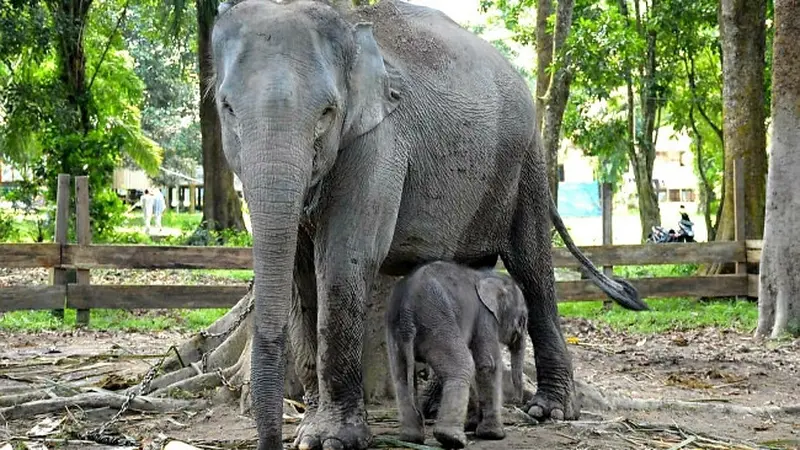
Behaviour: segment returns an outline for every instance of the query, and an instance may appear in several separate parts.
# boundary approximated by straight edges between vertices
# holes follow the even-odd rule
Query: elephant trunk
[[[525,335],[520,335],[510,348],[511,364],[511,378],[513,389],[513,395],[511,403],[516,404],[521,404],[523,400],[523,394],[524,390],[523,381],[523,374],[525,357],[526,337]]]
[[[306,158],[310,146],[306,147],[297,139],[281,139],[272,134],[266,146],[267,139],[259,139],[261,145],[254,148],[243,147],[243,181],[251,216],[253,239],[253,262],[255,278],[255,289],[251,378],[252,409],[259,428],[260,448],[281,448],[282,436],[286,336],[299,222],[312,164],[311,158]]]

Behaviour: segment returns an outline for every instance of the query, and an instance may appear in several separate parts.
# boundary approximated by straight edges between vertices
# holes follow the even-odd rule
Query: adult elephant
[[[557,314],[549,230],[551,217],[572,252],[604,292],[625,307],[636,310],[647,308],[630,285],[604,277],[572,244],[550,196],[531,95],[524,81],[498,51],[436,10],[394,0],[358,9],[337,9],[322,1],[232,0],[220,7],[212,38],[216,103],[221,117],[224,152],[231,167],[242,180],[252,219],[255,284],[255,307],[251,383],[252,402],[261,450],[281,450],[283,367],[292,288],[295,281],[303,305],[293,309],[292,325],[304,328],[296,363],[310,405],[295,441],[301,449],[365,449],[370,439],[363,400],[361,355],[366,299],[376,272],[401,276],[425,261],[449,260],[480,268],[495,263],[499,255],[523,291],[530,314],[528,329],[534,347],[539,389],[528,410],[537,418],[576,418],[572,369]]]

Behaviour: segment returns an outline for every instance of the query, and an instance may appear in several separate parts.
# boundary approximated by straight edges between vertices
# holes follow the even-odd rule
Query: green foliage
[[[14,242],[18,240],[19,231],[15,225],[15,221],[13,215],[9,214],[6,212],[0,209],[0,242]]]
[[[80,32],[75,33],[72,17],[66,18],[61,6],[48,8],[41,1],[23,2],[12,0],[0,0],[0,67],[5,67],[4,89],[0,90],[0,147],[3,158],[24,170],[30,168],[38,182],[47,185],[47,199],[52,202],[56,196],[55,185],[58,173],[89,176],[93,211],[93,227],[96,234],[102,235],[118,223],[121,206],[110,190],[113,170],[125,155],[149,173],[156,174],[163,158],[159,146],[142,133],[140,104],[143,97],[144,85],[134,71],[134,62],[117,27],[123,24],[128,5],[118,1],[96,2],[92,5]],[[85,60],[67,60],[62,48],[66,47],[83,47]],[[77,72],[82,72],[86,79],[77,85],[71,80]],[[73,64],[86,64],[83,71]]]

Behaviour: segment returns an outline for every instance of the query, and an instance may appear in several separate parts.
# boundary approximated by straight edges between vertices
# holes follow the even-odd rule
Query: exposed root
[[[86,409],[108,407],[119,409],[126,400],[125,396],[109,392],[88,392],[72,396],[32,401],[8,407],[0,408],[0,416],[8,420],[13,420],[43,414],[62,412],[65,408],[76,407]],[[129,409],[141,412],[155,412],[164,413],[197,408],[202,406],[202,402],[170,399],[162,399],[147,397],[135,397],[131,402]]]

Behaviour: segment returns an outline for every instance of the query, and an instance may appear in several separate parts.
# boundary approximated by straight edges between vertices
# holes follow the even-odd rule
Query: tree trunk
[[[637,154],[633,160],[639,201],[639,210],[642,229],[642,240],[645,240],[651,227],[660,224],[660,211],[657,194],[654,188],[652,177],[657,133],[656,117],[659,110],[659,94],[656,83],[657,72],[656,53],[656,30],[650,30],[645,34],[647,45],[646,59],[641,72],[642,79],[641,88],[641,104],[643,125],[636,149]],[[639,14],[637,10],[637,23],[640,23]],[[655,0],[654,0],[651,8],[655,7]]]
[[[537,71],[536,88],[536,128],[541,131],[543,124],[543,120],[545,109],[545,103],[544,99],[549,87],[550,77],[548,70],[553,58],[553,35],[547,25],[548,19],[552,13],[552,0],[538,0],[536,16],[536,42],[537,56],[536,67]]]
[[[569,87],[571,80],[570,56],[562,51],[572,23],[573,0],[559,0],[557,7],[556,22],[553,43],[553,60],[557,62],[557,68],[549,83],[549,87],[545,96],[545,107],[544,122],[542,130],[542,138],[548,174],[548,180],[553,200],[557,205],[558,195],[558,152],[560,144],[560,133],[564,113],[569,96]]]
[[[208,228],[213,230],[232,229],[240,231],[245,230],[241,202],[234,188],[233,181],[233,174],[228,165],[222,149],[221,127],[212,92],[214,87],[210,85],[213,75],[210,41],[213,24],[217,9],[217,1],[197,0],[198,48],[198,60],[200,72],[200,119],[204,177],[203,220]]]
[[[717,227],[716,241],[729,241],[734,239],[734,203],[733,160],[743,158],[744,175],[747,195],[744,200],[746,212],[745,235],[747,239],[761,239],[763,235],[767,167],[764,86],[766,31],[765,21],[766,13],[766,0],[721,0],[720,27],[724,57],[722,62],[723,76],[723,127],[725,151],[724,188],[722,209]],[[720,272],[719,267],[712,272]]]
[[[800,336],[800,267],[797,262],[800,258],[800,244],[792,233],[800,219],[800,176],[800,152],[797,148],[800,138],[800,47],[796,44],[800,38],[800,0],[775,0],[775,32],[773,45],[772,98],[772,122],[773,126],[770,167],[767,183],[766,204],[766,218],[761,259],[759,299],[759,319],[756,336],[777,338],[786,332]]]
[[[71,129],[86,134],[91,130],[89,94],[87,90],[86,71],[86,60],[83,40],[92,0],[50,0],[48,4],[52,12],[58,33],[59,44],[58,49],[61,82],[66,87],[66,98],[71,110],[70,113],[75,115],[64,122],[65,129]]]

